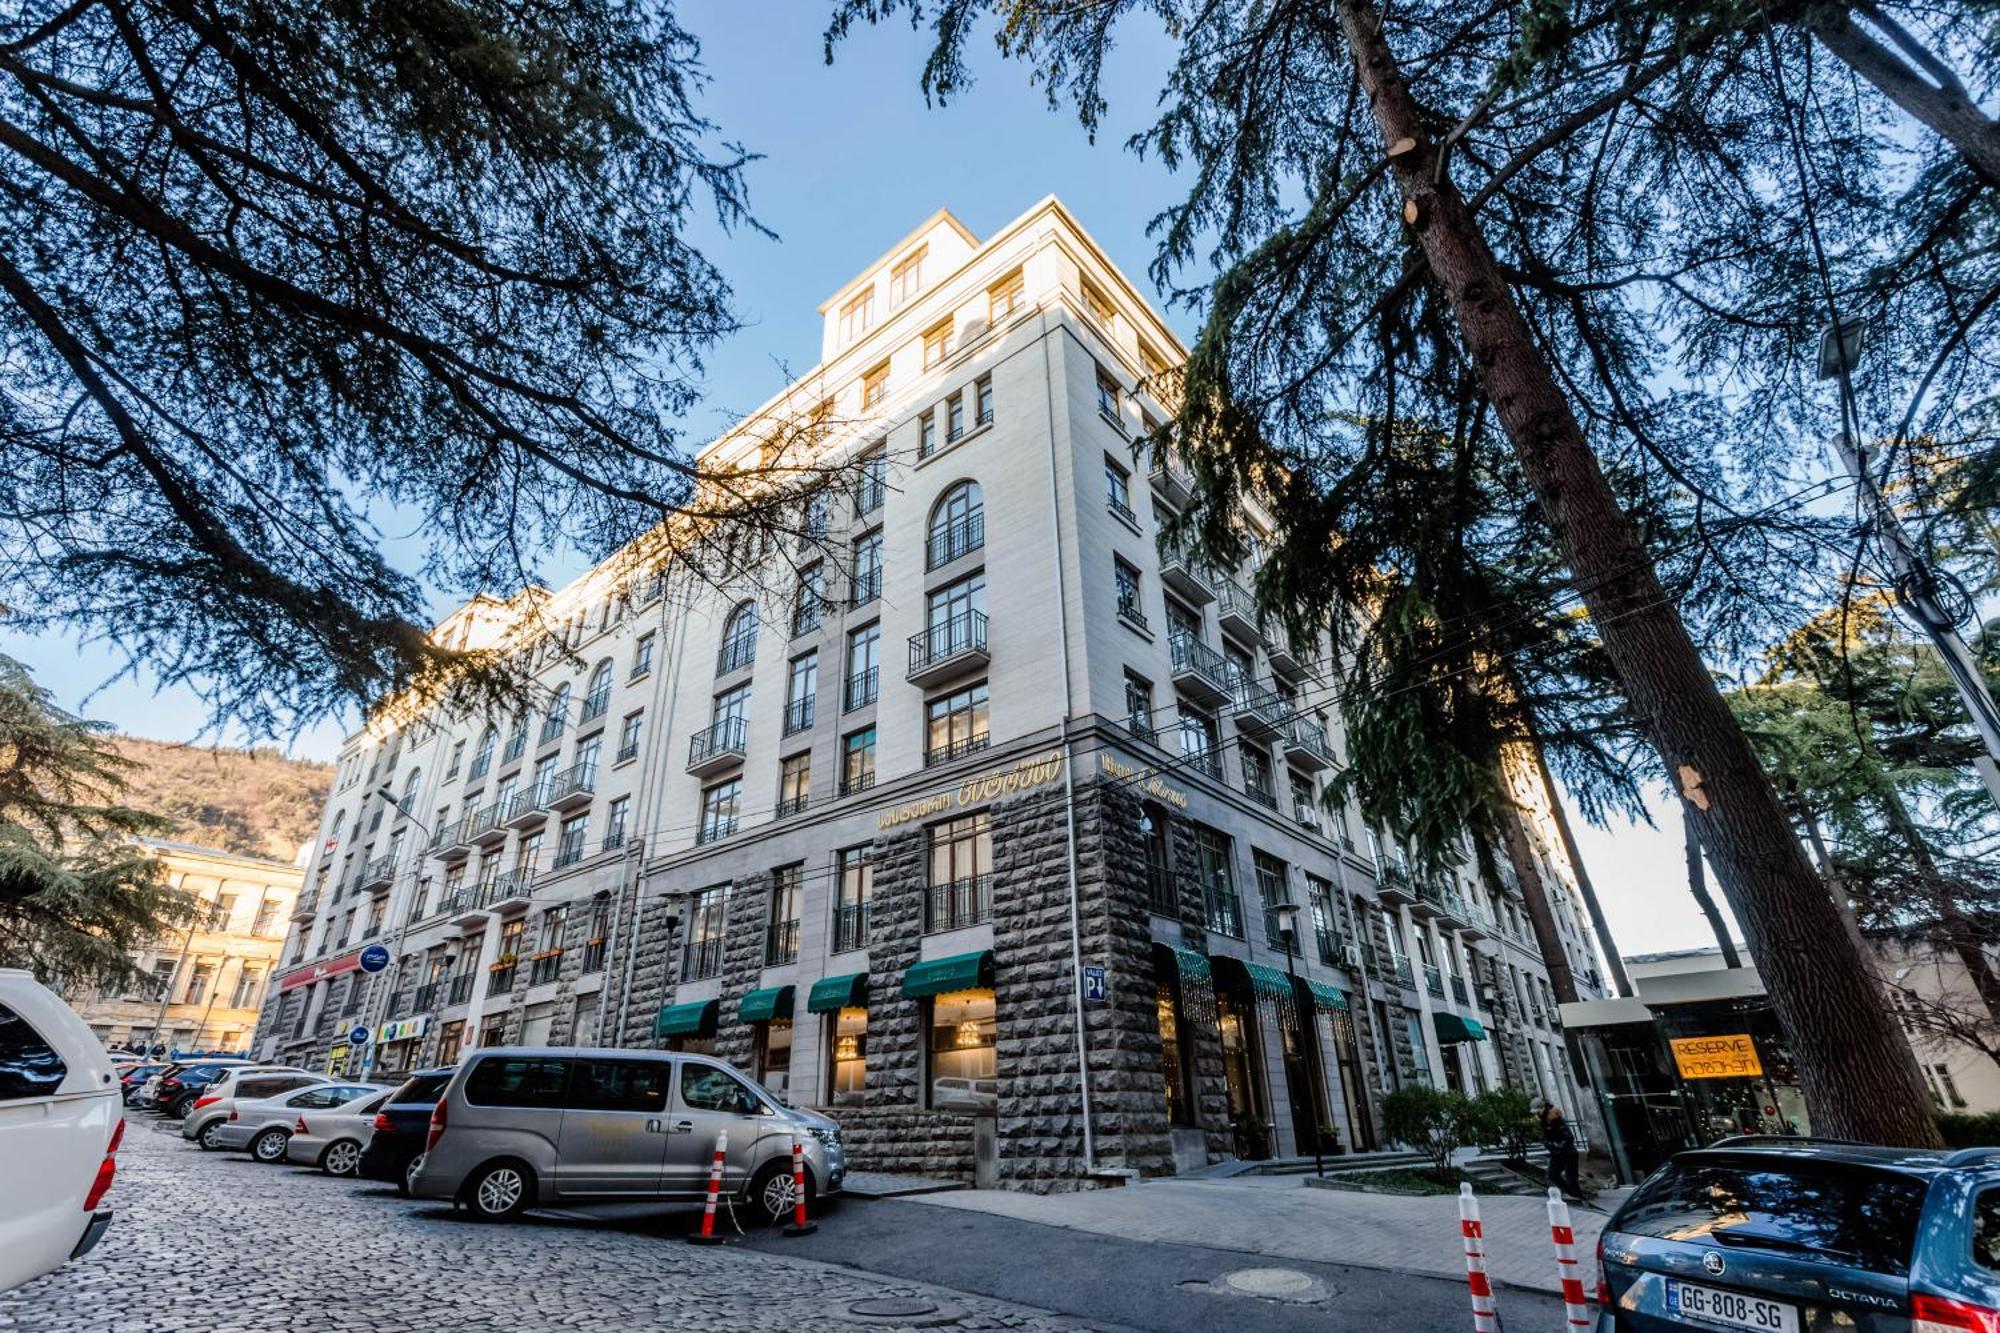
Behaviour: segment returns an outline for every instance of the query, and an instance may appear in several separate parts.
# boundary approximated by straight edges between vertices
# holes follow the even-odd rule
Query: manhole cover
[[[1259,1268],[1235,1271],[1224,1276],[1219,1285],[1231,1294],[1286,1302],[1317,1302],[1325,1299],[1328,1294],[1322,1283],[1301,1271],[1276,1268]]]
[[[911,1317],[937,1313],[941,1307],[935,1302],[919,1298],[890,1297],[865,1299],[851,1303],[848,1309],[851,1314],[879,1318]]]

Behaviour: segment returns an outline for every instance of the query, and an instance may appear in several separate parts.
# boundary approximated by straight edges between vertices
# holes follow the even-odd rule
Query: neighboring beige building
[[[1923,945],[1908,945],[1891,937],[1871,936],[1869,941],[1878,958],[1881,979],[1892,988],[1892,1004],[1937,1106],[1943,1111],[1983,1113],[2000,1111],[2000,1063],[1970,1041],[1951,1034],[1955,1024],[1991,1043],[2000,1041],[2000,1026],[1987,1016],[1975,982],[1961,959],[1949,951]]]
[[[192,928],[163,937],[134,959],[142,975],[124,994],[71,998],[76,1009],[108,1047],[161,1042],[174,1050],[246,1051],[301,888],[302,867],[185,843],[144,840],[165,864],[170,882],[200,898],[205,909]]]

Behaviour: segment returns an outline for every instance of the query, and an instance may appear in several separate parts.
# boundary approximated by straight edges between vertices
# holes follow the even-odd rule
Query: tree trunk
[[[1880,1001],[1824,886],[1795,841],[1778,801],[1624,515],[1463,198],[1449,181],[1433,181],[1437,149],[1382,33],[1379,15],[1366,0],[1334,0],[1337,15],[1385,149],[1406,139],[1417,146],[1390,161],[1430,271],[1447,296],[1467,355],[1535,491],[1629,700],[1648,728],[1667,770],[1690,796],[1701,837],[1748,936],[1776,1011],[1792,1043],[1813,1115],[1829,1134],[1894,1145],[1937,1146],[1938,1134],[1913,1054]]]
[[[1616,994],[1629,997],[1635,993],[1577,844],[1568,818],[1539,742],[1531,741],[1529,745],[1541,783],[1547,795],[1550,811],[1594,930]]]
[[[1564,950],[1554,911],[1533,853],[1524,815],[1509,799],[1507,806],[1499,812],[1498,819],[1508,859],[1514,871],[1552,990],[1559,1003],[1575,1003],[1579,1000],[1570,963]],[[1495,776],[1506,800],[1507,777],[1502,771]]]
[[[1809,21],[1808,27],[1826,49],[1913,118],[1946,140],[1989,186],[2000,190],[2000,123],[1996,123],[1958,91],[1937,86],[1919,76],[1892,51],[1858,28],[1845,12],[1830,11]]]
[[[1716,938],[1727,966],[1732,969],[1741,967],[1742,963],[1727,925],[1707,887],[1699,839],[1691,815],[1683,805],[1684,838],[1689,890],[1709,924]]]

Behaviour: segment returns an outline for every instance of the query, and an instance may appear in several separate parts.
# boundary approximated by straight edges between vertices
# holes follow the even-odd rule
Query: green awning
[[[1211,955],[1209,960],[1222,988],[1227,990],[1246,991],[1259,998],[1286,999],[1293,995],[1290,983],[1285,971],[1223,955]]]
[[[739,1006],[739,1021],[747,1023],[769,1022],[775,1019],[789,1020],[793,1016],[794,1000],[794,987],[789,985],[755,990],[745,995]]]
[[[808,1011],[812,1013],[835,1012],[844,1008],[866,1008],[867,1002],[868,974],[864,972],[823,978],[815,983],[809,992]]]
[[[993,985],[993,958],[990,949],[915,963],[905,973],[901,991],[906,998],[918,998],[969,989],[990,989]]]
[[[657,1015],[655,1033],[657,1037],[685,1037],[710,1038],[716,1035],[719,1015],[719,1000],[710,1000],[677,1005],[663,1006]]]
[[[1212,974],[1208,957],[1196,950],[1174,945],[1172,952],[1180,975],[1183,979],[1204,982],[1210,981]]]
[[[1349,1009],[1349,1001],[1345,994],[1338,988],[1311,978],[1300,978],[1301,984],[1309,993],[1313,1006],[1322,1011],[1344,1011]]]
[[[1440,1042],[1448,1043],[1483,1040],[1486,1035],[1484,1028],[1476,1019],[1442,1011],[1434,1011],[1432,1015],[1434,1028]]]

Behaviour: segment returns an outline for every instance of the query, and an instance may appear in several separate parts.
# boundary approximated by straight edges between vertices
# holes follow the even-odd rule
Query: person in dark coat
[[[1575,1137],[1560,1107],[1547,1099],[1537,1099],[1536,1114],[1542,1128],[1544,1144],[1548,1154],[1548,1174],[1551,1181],[1570,1201],[1582,1202],[1582,1191],[1578,1174],[1578,1153]]]

